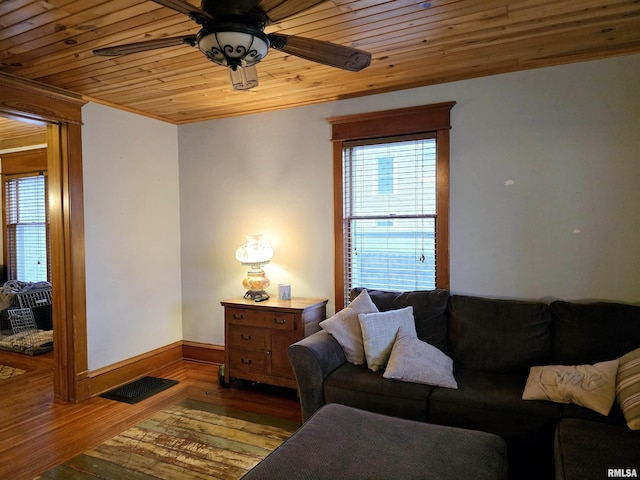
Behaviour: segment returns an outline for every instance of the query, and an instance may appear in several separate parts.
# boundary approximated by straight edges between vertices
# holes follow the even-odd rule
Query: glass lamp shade
[[[198,47],[208,59],[223,66],[227,66],[233,69],[254,65],[267,55],[269,47],[269,41],[267,37],[260,29],[246,25],[228,23],[218,24],[214,27],[206,27],[202,29],[197,38]]]
[[[247,243],[240,246],[236,249],[235,255],[237,260],[246,265],[258,267],[269,262],[269,261],[273,256],[273,249],[267,244],[262,241],[262,234],[256,234],[252,235],[246,235]]]
[[[257,86],[258,86],[258,79],[256,65],[251,65],[244,67],[228,68],[231,84],[235,90],[248,90]]]

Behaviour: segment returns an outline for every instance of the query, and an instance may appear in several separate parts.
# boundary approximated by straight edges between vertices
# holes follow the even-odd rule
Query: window
[[[345,306],[350,288],[359,287],[399,291],[449,288],[448,243],[448,166],[450,111],[454,103],[435,105],[329,119],[332,124],[334,148],[334,169],[336,310]]]
[[[432,134],[428,138],[411,139],[407,138],[386,139],[383,143],[363,144],[351,142],[343,146],[343,233],[347,281],[350,286],[365,286],[369,288],[405,291],[435,288],[436,150],[436,140]]]
[[[49,257],[47,191],[47,176],[42,174],[14,177],[10,176],[5,179],[5,197],[7,268],[7,278],[31,282],[47,281],[49,277]]]

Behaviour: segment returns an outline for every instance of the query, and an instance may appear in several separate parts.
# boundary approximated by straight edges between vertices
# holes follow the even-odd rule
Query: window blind
[[[437,211],[436,198],[437,148],[435,135],[426,134],[365,142],[344,142],[343,147],[343,213],[345,292],[355,287],[401,291],[424,290],[434,289],[436,285],[436,233],[435,228]]]
[[[49,236],[48,232],[47,175],[42,173],[25,176],[9,176],[5,178],[5,213],[7,264],[7,274],[9,280],[18,280],[30,282],[44,281],[48,280],[50,269]]]

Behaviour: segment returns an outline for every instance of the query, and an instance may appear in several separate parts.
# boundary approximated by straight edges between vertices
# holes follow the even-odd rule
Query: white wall
[[[83,107],[83,153],[86,253],[88,356],[90,370],[115,363],[182,339],[179,201],[177,126],[91,103]]]
[[[179,127],[180,154],[183,292],[184,339],[224,344],[224,333],[221,300],[244,295],[242,280],[248,270],[234,259],[235,248],[246,242],[245,234],[262,233],[275,252],[273,260],[264,268],[272,283],[269,292],[277,292],[277,283],[291,283],[293,296],[326,297],[332,293],[328,275],[332,274],[332,204],[331,144],[327,141],[328,127],[321,114],[310,114],[308,109],[293,109],[269,114],[239,117],[226,120],[200,123]]]
[[[636,55],[482,78],[270,113],[178,126],[180,169],[180,214],[182,241],[183,330],[185,339],[223,345],[223,311],[218,301],[243,294],[241,282],[246,269],[235,261],[234,252],[246,233],[263,233],[276,252],[266,269],[274,292],[276,283],[291,283],[294,296],[329,297],[329,314],[333,311],[332,145],[327,117],[456,100],[452,113],[451,178],[451,290],[458,293],[517,298],[601,299],[640,302],[640,187],[640,55]]]
[[[473,294],[531,298],[596,299],[640,302],[640,95],[640,55],[488,78],[464,84],[464,96],[458,91],[459,104],[454,110],[452,161],[451,215],[452,289]]]

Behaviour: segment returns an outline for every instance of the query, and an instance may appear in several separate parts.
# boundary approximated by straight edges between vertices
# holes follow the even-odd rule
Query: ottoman
[[[438,480],[483,479],[507,479],[507,454],[504,439],[489,433],[430,424],[387,416],[337,404],[328,404],[319,409],[299,430],[244,476],[243,480],[304,479],[322,480],[387,479],[417,479]]]

